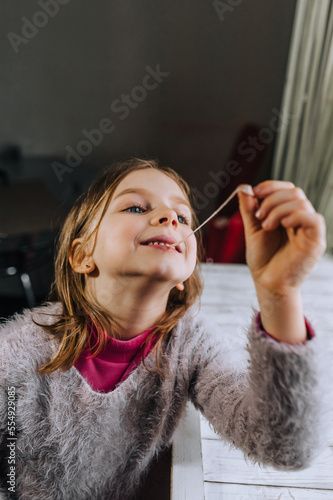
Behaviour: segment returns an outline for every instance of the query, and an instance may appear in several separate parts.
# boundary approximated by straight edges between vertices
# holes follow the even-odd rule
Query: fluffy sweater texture
[[[59,370],[47,375],[37,373],[37,367],[53,358],[59,342],[31,320],[32,316],[39,323],[50,323],[57,318],[51,316],[62,311],[59,303],[50,303],[17,316],[3,325],[0,331],[0,462],[0,499],[14,498],[22,500],[119,500],[130,499],[146,472],[153,457],[171,443],[172,437],[189,400],[201,411],[224,440],[244,451],[244,456],[256,462],[285,470],[295,470],[307,467],[324,447],[328,418],[324,402],[329,382],[325,374],[325,354],[318,335],[304,344],[288,345],[260,335],[253,320],[248,331],[247,359],[243,359],[234,348],[232,337],[210,322],[196,306],[192,307],[179,322],[164,345],[165,357],[161,365],[167,377],[150,372],[141,364],[113,392],[101,393],[93,390],[74,366],[65,372]],[[8,386],[16,388],[16,495],[8,493],[8,434]],[[155,351],[145,358],[148,370],[156,370]]]

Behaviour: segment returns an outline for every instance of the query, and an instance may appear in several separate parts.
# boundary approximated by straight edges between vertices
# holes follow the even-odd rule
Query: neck
[[[119,329],[118,333],[122,339],[127,340],[135,337],[146,330],[154,326],[162,317],[166,310],[167,302],[170,291],[170,283],[151,281],[147,284],[147,280],[143,283],[142,277],[133,277],[129,279],[127,276],[124,281],[118,278],[116,280],[108,280],[107,284],[102,287],[96,287],[96,282],[87,281],[87,291],[98,303],[106,312],[109,316],[116,320],[119,325]]]

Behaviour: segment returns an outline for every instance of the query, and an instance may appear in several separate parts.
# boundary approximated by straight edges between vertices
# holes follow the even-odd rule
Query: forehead
[[[152,192],[153,194],[164,195],[172,195],[181,197],[187,201],[187,197],[175,180],[164,173],[155,169],[148,168],[146,169],[138,170],[130,173],[120,182],[113,194],[112,198],[114,198],[124,190],[131,189],[142,188]]]

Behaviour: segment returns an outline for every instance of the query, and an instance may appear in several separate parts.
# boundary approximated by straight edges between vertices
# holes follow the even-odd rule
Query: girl
[[[95,500],[131,498],[154,456],[169,445],[188,398],[203,413],[223,439],[239,448],[253,461],[289,471],[306,468],[321,449],[322,413],[321,398],[326,389],[317,358],[321,351],[310,324],[303,317],[300,286],[325,249],[325,227],[323,217],[316,213],[302,191],[289,182],[265,181],[254,188],[255,198],[239,193],[240,208],[245,227],[248,263],[255,285],[260,307],[248,330],[249,370],[243,371],[232,357],[232,339],[212,327],[199,312],[198,302],[202,289],[199,268],[203,256],[201,239],[197,232],[175,248],[167,246],[185,238],[198,224],[192,205],[191,191],[185,181],[172,169],[158,166],[155,161],[133,159],[108,169],[76,203],[68,216],[59,238],[54,288],[57,300],[13,318],[1,328],[0,397],[0,426],[2,433],[2,497],[26,500]],[[14,488],[8,481],[15,476]]]

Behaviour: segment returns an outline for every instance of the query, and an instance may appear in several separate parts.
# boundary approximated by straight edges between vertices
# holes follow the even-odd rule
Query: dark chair
[[[17,276],[22,286],[26,301],[27,306],[31,308],[37,305],[37,295],[39,294],[34,291],[30,274],[53,260],[55,242],[57,235],[57,231],[53,230],[39,232],[35,234],[24,234],[17,236],[10,236],[0,235],[0,278],[12,276]]]
[[[63,214],[59,215],[59,206],[43,183],[39,181],[9,182],[7,172],[0,169],[0,201],[1,205],[0,222],[0,278],[17,277],[20,283],[26,304],[30,308],[36,306],[39,297],[47,294],[41,291],[39,283],[45,281],[44,275],[41,279],[36,274],[41,269],[48,263],[51,265],[53,259],[55,242]],[[49,288],[52,279],[51,270],[48,274],[47,287]],[[7,285],[2,281],[2,289]],[[12,283],[15,289],[15,283],[8,281],[8,285]],[[32,278],[35,274],[35,287]],[[21,298],[22,293],[18,292]],[[7,299],[7,295],[2,298]]]

